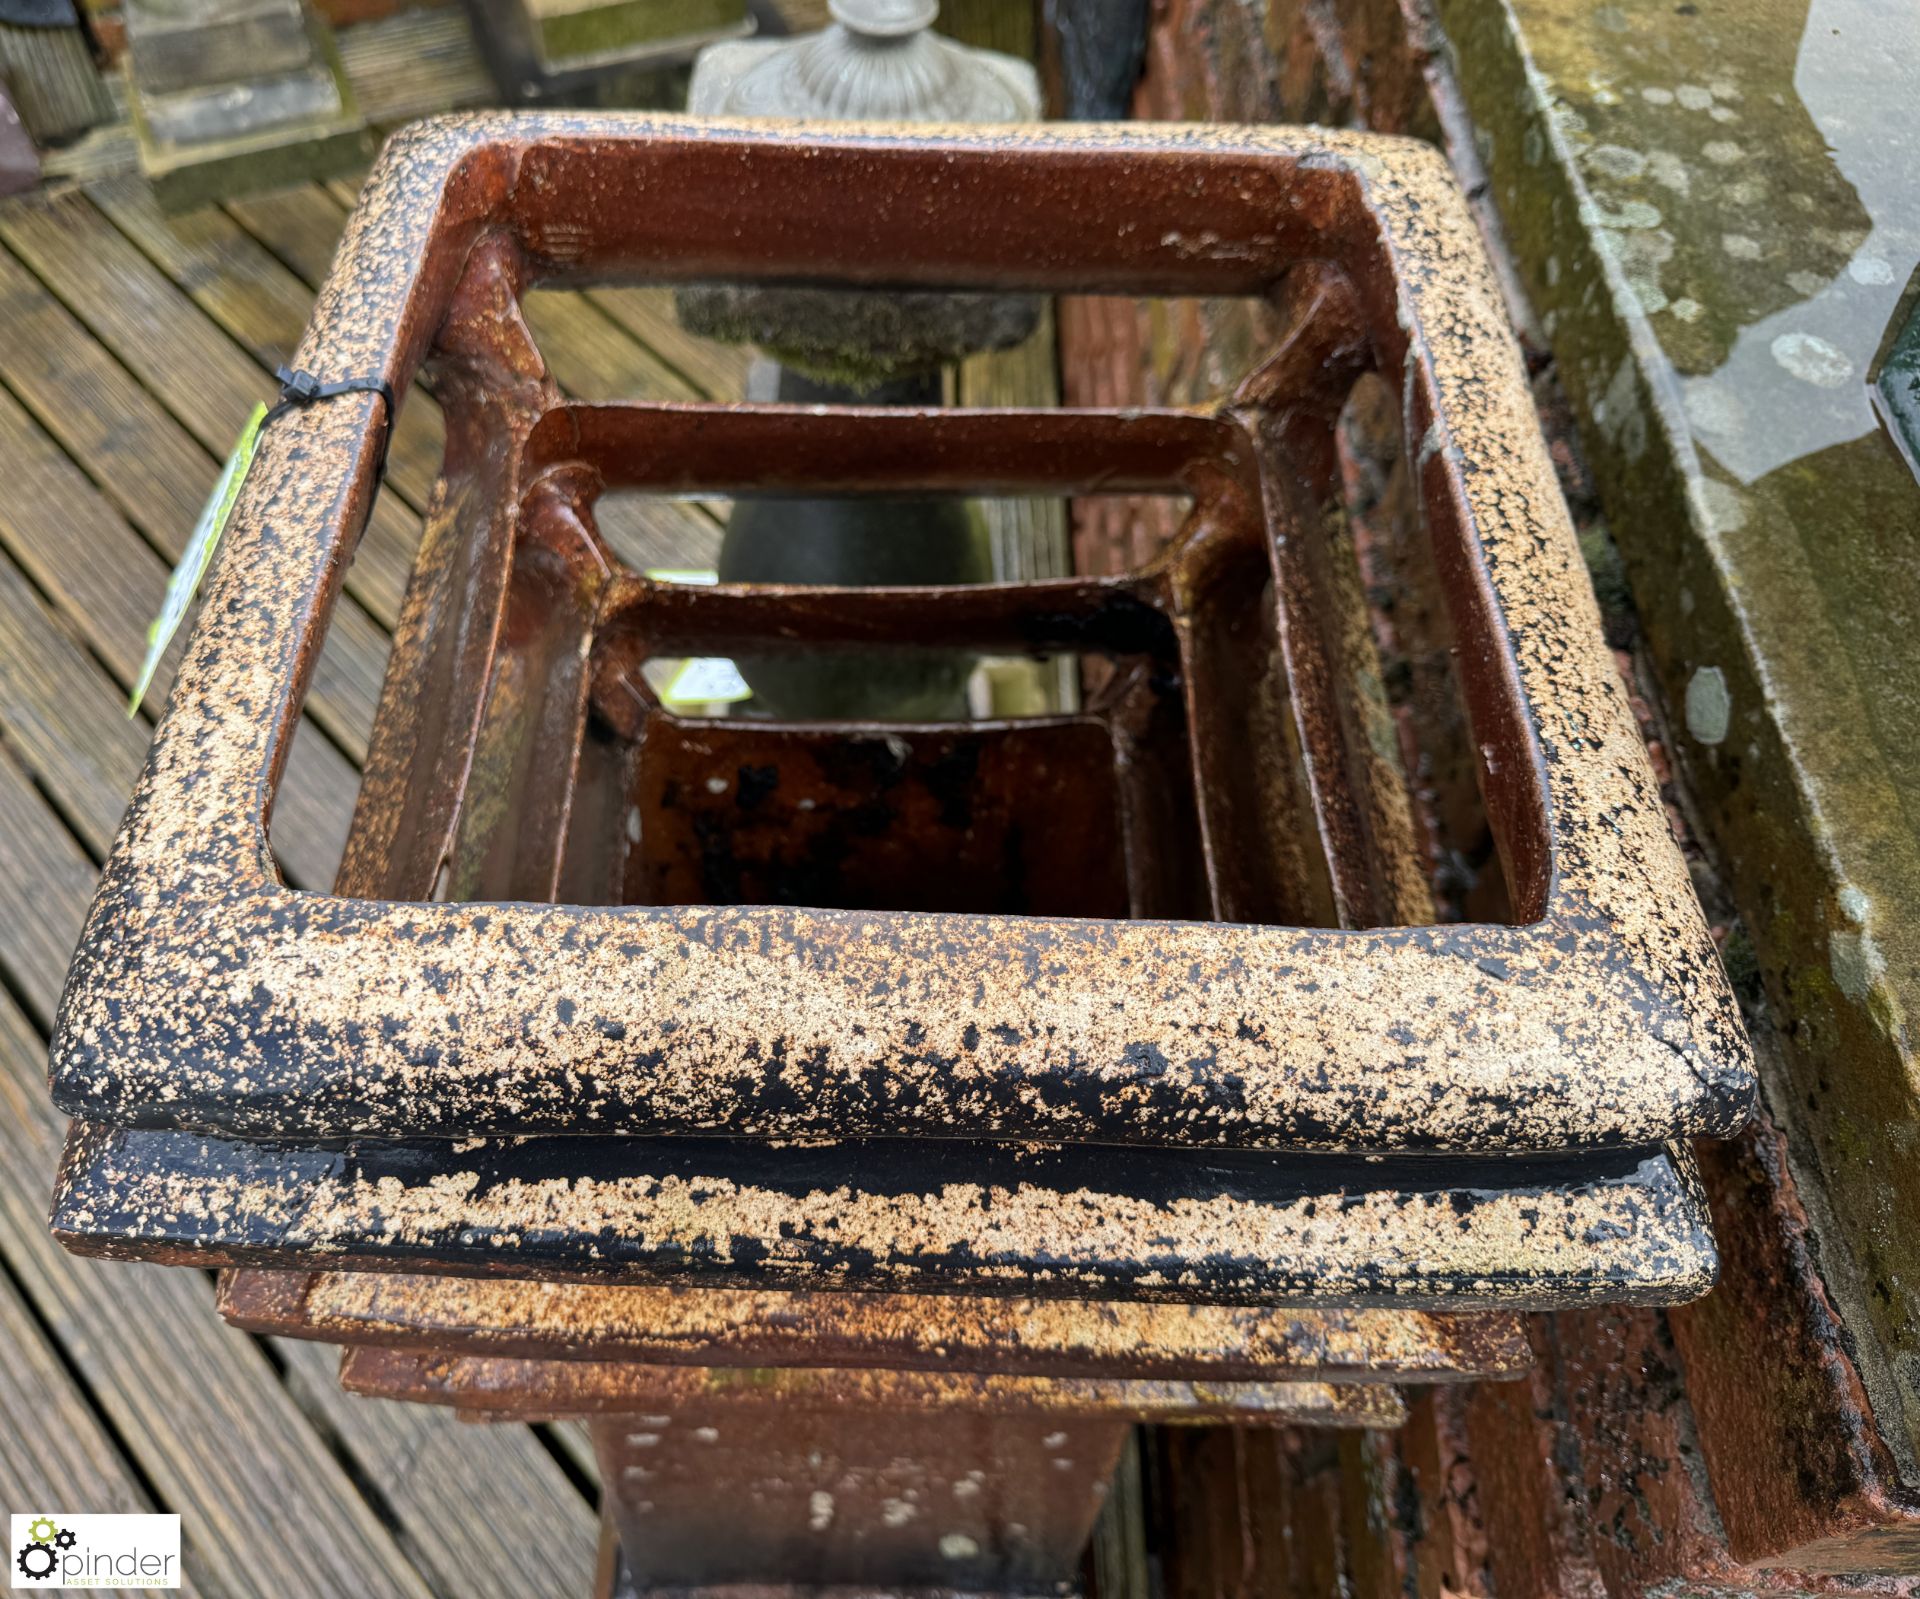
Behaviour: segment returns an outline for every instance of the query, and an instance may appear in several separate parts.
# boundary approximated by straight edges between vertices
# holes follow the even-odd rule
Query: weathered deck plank
[[[136,191],[110,191],[112,215],[81,197],[0,207],[0,464],[10,491],[0,498],[0,1118],[0,1414],[17,1415],[16,1388],[59,1428],[57,1443],[0,1436],[0,1502],[60,1509],[180,1509],[196,1592],[225,1594],[577,1595],[588,1587],[596,1518],[574,1481],[529,1428],[465,1428],[444,1412],[378,1404],[339,1391],[327,1352],[311,1346],[264,1347],[219,1323],[202,1274],[70,1260],[49,1239],[43,1221],[62,1124],[44,1096],[44,1041],[80,922],[180,651],[174,646],[141,717],[128,722],[122,701],[166,576],[245,408],[272,387],[263,365],[304,322],[310,285],[230,218],[202,212],[160,232]],[[388,492],[355,568],[294,749],[273,832],[292,881],[317,888],[329,881],[350,808],[370,709],[419,520],[403,495]],[[413,468],[421,498],[439,459],[438,409],[416,393]],[[314,251],[328,255],[344,214],[330,196],[306,190]]]
[[[317,185],[307,184],[224,202],[223,210],[281,261],[310,289],[317,289],[331,266],[347,212],[328,191]]]
[[[26,420],[10,400],[0,400],[0,453],[9,463],[12,489],[0,500],[0,589],[0,731],[15,745],[49,791],[73,806],[68,817],[91,851],[101,856],[110,842],[145,756],[151,724],[171,679],[158,677],[140,717],[127,719],[124,698],[133,685],[148,623],[159,607],[166,571],[150,550],[145,552],[144,586],[126,587],[101,559],[104,576],[88,598],[106,609],[55,615],[11,555],[11,547],[32,518],[68,538],[74,524],[89,532],[85,502],[31,494],[45,476],[46,460],[24,445],[12,423]],[[274,850],[296,884],[313,888],[328,883],[350,818],[358,778],[342,754],[304,723],[297,734],[275,811]]]
[[[48,202],[17,202],[0,209],[0,238],[109,352],[214,456],[224,460],[254,404],[273,398],[276,388],[271,372],[243,350],[80,194],[70,193]],[[362,544],[405,550],[408,562],[419,537],[416,511],[393,492],[393,474],[378,498]],[[439,459],[436,453],[420,491],[421,503]],[[401,437],[406,435],[412,406],[402,406]]]
[[[527,1426],[510,1424],[477,1430],[440,1409],[348,1394],[338,1385],[338,1353],[328,1345],[277,1339],[273,1344],[299,1399],[326,1419],[394,1512],[401,1537],[415,1561],[443,1594],[473,1594],[477,1572],[488,1591],[532,1599],[583,1599],[590,1591],[598,1517]]]
[[[0,395],[0,448],[11,466],[7,504],[0,508],[0,542],[40,588],[81,628],[88,644],[124,686],[134,682],[145,652],[147,625],[159,610],[171,567],[183,550],[198,508],[175,517],[142,515],[156,533],[159,549],[142,537],[103,495],[105,484],[117,484],[130,504],[167,464],[164,433],[157,439],[136,410],[123,413],[116,439],[106,448],[69,455],[8,395]],[[359,607],[348,604],[336,614],[307,702],[307,712],[348,758],[363,760],[389,641]],[[168,499],[181,499],[194,483],[203,501],[219,469],[203,454],[198,461],[178,463],[195,474],[189,482],[167,481]],[[32,332],[15,321],[0,357],[0,379],[12,381],[13,360]],[[150,689],[153,706],[162,704],[182,645],[178,635]],[[0,318],[8,315],[7,263],[0,261]],[[341,762],[331,780],[354,781]],[[49,409],[72,417],[81,413],[57,402]],[[328,768],[311,769],[328,781]]]
[[[583,296],[619,323],[628,333],[655,352],[701,394],[711,399],[726,400],[744,398],[751,353],[743,346],[724,344],[687,332],[674,314],[671,288],[658,285],[586,290]]]
[[[593,312],[580,295],[541,293],[530,298],[528,317],[557,382],[571,393],[631,396],[650,399],[694,397],[701,392],[666,361],[637,344],[630,332]],[[226,207],[229,214],[313,290],[324,280],[354,187],[349,183],[328,188],[310,184]],[[598,519],[602,531],[622,559],[635,566],[709,566],[717,555],[720,525],[711,507],[646,496],[612,496],[600,503]],[[404,433],[410,412],[420,412],[438,429],[438,408],[417,389],[402,413]],[[439,432],[434,432],[433,466],[437,469]]]
[[[162,214],[143,184],[124,179],[90,187],[87,198],[145,259],[267,373],[293,357],[311,311],[314,290],[223,212],[210,207],[172,216]],[[444,430],[437,405],[417,391],[404,406],[387,456],[387,483],[414,512],[424,508],[444,452]]]
[[[356,1476],[378,1490],[381,1512],[397,1521],[397,1540],[441,1594],[578,1595],[592,1550],[594,1515],[527,1429],[510,1427],[475,1435],[444,1412],[382,1406],[344,1394],[330,1379],[330,1356],[309,1348],[281,1351],[289,1367],[306,1370],[297,1398],[355,1460]],[[24,1000],[40,1027],[48,1026],[93,881],[93,864],[47,808],[23,771],[0,750],[0,979]],[[158,1280],[151,1288],[180,1314],[205,1319],[214,1338],[222,1336],[199,1274],[71,1262],[45,1237],[44,1206],[58,1147],[59,1120],[43,1097],[43,1045],[22,1016],[10,1033],[0,1026],[0,1048],[10,1057],[0,1071],[0,1101],[23,1101],[11,1111],[40,1141],[11,1147],[0,1135],[0,1160],[15,1191],[0,1194],[0,1212],[11,1240],[25,1239],[48,1258],[41,1271],[100,1272],[108,1291],[133,1271]],[[108,1349],[101,1358],[147,1353],[137,1342]],[[163,1338],[149,1358],[165,1361],[176,1357]],[[258,1588],[219,1587],[218,1592],[276,1592],[264,1581]],[[186,1302],[169,1283],[177,1279],[196,1290]],[[169,1494],[166,1503],[196,1516],[206,1507],[182,1505]],[[68,1501],[65,1508],[109,1508],[91,1501]],[[410,1583],[363,1591],[409,1593]],[[203,1372],[210,1382],[227,1382],[229,1373]],[[12,1270],[31,1277],[32,1271],[9,1259]],[[307,1447],[325,1453],[317,1434]]]
[[[41,1030],[51,1030],[54,1008],[97,874],[93,863],[58,819],[10,751],[0,745],[0,885],[0,907],[0,973]]]
[[[75,1260],[59,1249],[45,1228],[45,1208],[64,1126],[44,1095],[44,1043],[10,996],[0,995],[0,1218],[6,1226],[8,1271],[166,1506],[181,1511],[186,1559],[204,1592],[284,1598],[299,1595],[425,1596],[431,1591],[345,1472],[323,1448],[257,1345],[221,1325],[213,1309],[211,1285],[202,1273]],[[92,1504],[64,1504],[58,1509],[95,1509]]]
[[[67,1371],[24,1300],[6,1277],[0,1274],[0,1346],[8,1357],[0,1362],[0,1413],[15,1423],[0,1429],[0,1505],[32,1516],[82,1506],[97,1512],[136,1513],[155,1509],[129,1465]],[[190,1595],[202,1591],[188,1576],[178,1591]]]
[[[144,755],[149,729],[125,718],[123,705],[98,669],[64,633],[15,566],[0,557],[0,734],[43,788],[51,794],[68,823],[93,853],[100,854],[116,829]]]
[[[71,455],[81,462],[128,519],[163,553],[172,553],[185,540],[218,468],[219,459],[187,430],[19,263],[0,252],[0,319],[11,336],[0,352],[0,376]],[[370,561],[364,548],[345,578],[348,600],[337,613],[336,627],[371,622],[390,631],[411,558],[411,546],[396,555],[391,570],[369,585]]]
[[[262,365],[269,367],[287,359],[305,332],[313,297],[301,282],[219,210],[209,207],[172,215],[162,214],[148,186],[131,176],[88,186],[85,197],[138,249]]]

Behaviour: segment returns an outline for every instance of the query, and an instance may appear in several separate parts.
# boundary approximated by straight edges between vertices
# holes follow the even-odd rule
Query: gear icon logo
[[[26,1530],[27,1540],[17,1553],[15,1563],[17,1571],[30,1582],[42,1582],[54,1575],[59,1568],[61,1551],[73,1548],[78,1541],[76,1533],[70,1529],[59,1527],[52,1517],[39,1516],[32,1519]]]
[[[58,1565],[60,1555],[52,1542],[30,1542],[20,1550],[16,1562],[19,1572],[31,1580],[40,1581],[52,1576]]]

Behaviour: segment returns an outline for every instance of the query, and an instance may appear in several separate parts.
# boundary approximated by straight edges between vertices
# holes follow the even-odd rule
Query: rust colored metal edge
[[[477,1414],[519,1419],[658,1413],[734,1403],[756,1409],[776,1404],[783,1412],[863,1410],[960,1410],[1004,1417],[1037,1414],[1186,1424],[1291,1425],[1391,1428],[1401,1425],[1406,1410],[1395,1389],[1382,1385],[1338,1385],[1308,1382],[1242,1383],[1030,1378],[923,1372],[663,1367],[634,1364],[447,1356],[389,1349],[349,1348],[343,1356],[340,1381],[349,1391],[363,1395],[453,1406]]]
[[[1776,1572],[1920,1574],[1920,1495],[1901,1479],[1855,1362],[1860,1352],[1837,1314],[1819,1269],[1811,1227],[1789,1167],[1785,1140],[1771,1120],[1762,1116],[1736,1141],[1701,1149],[1701,1173],[1729,1264],[1722,1291],[1669,1317],[1673,1339],[1686,1364],[1685,1394],[1694,1413],[1718,1522],[1732,1559]]]
[[[393,1273],[289,1273],[254,1270],[223,1274],[217,1306],[230,1324],[251,1332],[339,1343],[414,1348],[467,1356],[612,1361],[716,1367],[884,1367],[1019,1376],[1261,1381],[1426,1382],[1512,1377],[1525,1372],[1532,1358],[1519,1317],[1503,1314],[1449,1316],[1405,1311],[1301,1311],[886,1294],[826,1294],[629,1288]]]

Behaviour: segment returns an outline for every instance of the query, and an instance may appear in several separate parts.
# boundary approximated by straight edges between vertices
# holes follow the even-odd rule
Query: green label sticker
[[[148,629],[146,653],[126,713],[131,719],[138,710],[159,663],[187,611],[211,561],[256,450],[267,407],[263,403],[255,406],[196,524],[187,545],[168,582],[161,610]]]

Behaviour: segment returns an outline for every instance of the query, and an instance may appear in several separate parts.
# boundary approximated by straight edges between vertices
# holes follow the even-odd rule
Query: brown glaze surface
[[[867,1366],[1012,1375],[1177,1378],[1200,1380],[1444,1381],[1516,1375],[1532,1360],[1520,1321],[1509,1315],[1448,1316],[1406,1311],[1295,1311],[890,1294],[834,1294],[628,1288],[387,1273],[301,1273],[252,1270],[224,1274],[219,1305],[228,1322],[253,1332],[345,1343],[433,1349],[450,1354],[730,1367]]]
[[[351,397],[287,416],[264,439],[142,784],[103,879],[62,1008],[52,1079],[64,1109],[123,1124],[301,1136],[673,1131],[775,1136],[904,1132],[1329,1149],[1523,1149],[1644,1144],[1738,1126],[1752,1090],[1744,1041],[1607,655],[1498,302],[1453,182],[1431,150],[1372,136],[1189,128],[795,131],[637,117],[470,117],[423,125],[392,142],[350,230],[299,359],[322,378],[377,371],[401,392],[429,352],[449,390],[449,460],[399,638],[429,664],[386,687],[349,875],[413,902],[294,894],[276,879],[264,847],[274,784],[327,609],[370,499],[380,403]],[[544,442],[558,398],[513,303],[533,281],[627,274],[673,278],[783,276],[967,287],[1268,294],[1324,261],[1287,294],[1330,315],[1326,337],[1300,332],[1210,425],[1180,416],[1136,425],[1171,442],[1155,472],[1203,461],[1283,536],[1324,488],[1326,416],[1358,369],[1404,376],[1422,498],[1454,616],[1484,795],[1523,924],[1393,928],[1354,795],[1352,731],[1314,624],[1316,576],[1275,544],[1278,637],[1341,927],[745,906],[427,903],[456,832],[501,653],[533,636],[511,625],[515,525],[583,517],[590,488],[544,478],[607,468]],[[575,622],[601,649],[592,703],[604,709],[621,610],[652,597],[563,556]],[[530,728],[576,729],[582,682],[546,668],[520,684]],[[955,486],[994,485],[1020,464],[968,458],[945,467]],[[657,408],[631,408],[608,423],[636,441],[670,425]],[[805,598],[775,593],[738,602],[762,629]],[[805,428],[796,419],[715,414],[710,428]],[[558,868],[530,866],[513,891],[536,894]]]
[[[1395,1390],[1383,1385],[1344,1386],[1311,1382],[1258,1383],[1034,1378],[929,1372],[659,1367],[626,1362],[532,1361],[367,1348],[349,1350],[342,1362],[342,1383],[353,1392],[416,1402],[450,1404],[471,1412],[525,1418],[594,1414],[673,1413],[695,1405],[733,1406],[750,1413],[775,1405],[787,1411],[960,1411],[999,1415],[1038,1414],[1101,1419],[1395,1427],[1404,1419],[1404,1408]]]

